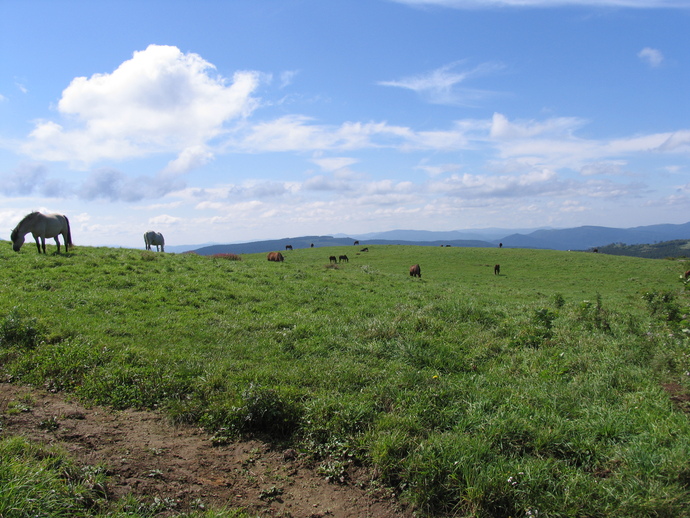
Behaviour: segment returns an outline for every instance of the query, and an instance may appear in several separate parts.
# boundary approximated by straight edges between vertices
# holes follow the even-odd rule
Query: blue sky
[[[690,222],[690,0],[306,0],[160,1],[2,0],[0,8],[0,221],[7,233],[32,209],[68,215],[76,244],[143,247],[142,233],[150,228],[164,233],[167,244],[225,243],[310,235],[356,234],[397,229],[447,230],[498,227],[507,229],[591,225],[621,227]]]

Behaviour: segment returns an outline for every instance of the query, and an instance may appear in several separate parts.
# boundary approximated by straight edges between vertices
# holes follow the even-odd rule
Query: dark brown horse
[[[501,265],[497,264],[494,267],[494,273],[495,275],[499,275],[500,273],[500,266]]]
[[[292,245],[286,245],[285,248],[287,250],[293,250],[293,249]]]
[[[414,264],[416,265],[411,266],[409,271],[411,276],[421,277],[421,270],[419,264]]]
[[[368,248],[366,247],[362,249],[361,248],[360,252],[368,252]]]
[[[285,260],[284,259],[283,255],[279,252],[269,252],[267,256],[267,260],[270,261],[278,262],[282,262]]]
[[[686,279],[690,278],[690,270],[689,270],[687,271],[686,271],[684,275],[685,279]]]
[[[358,245],[360,244],[358,240],[354,241],[353,245]]]
[[[345,261],[343,262],[349,262],[347,255],[340,255],[339,258],[339,262]]]
[[[337,263],[337,259],[336,256],[330,256],[329,259],[330,263]]]

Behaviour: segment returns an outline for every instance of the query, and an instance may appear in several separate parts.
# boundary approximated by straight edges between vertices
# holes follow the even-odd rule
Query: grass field
[[[690,516],[690,421],[661,385],[672,382],[690,394],[689,292],[678,276],[690,267],[687,261],[659,260],[548,250],[383,246],[301,249],[284,253],[285,263],[267,262],[264,254],[241,256],[241,260],[106,248],[77,247],[68,254],[40,256],[28,244],[17,255],[6,242],[0,245],[0,373],[8,379],[68,391],[86,400],[116,407],[163,408],[174,422],[198,423],[214,433],[217,443],[252,435],[291,444],[321,461],[324,474],[337,479],[351,460],[375,467],[381,483],[391,486],[424,515],[495,517],[571,517]],[[330,265],[328,256],[347,254],[350,262]],[[422,278],[410,278],[408,270],[415,262],[421,265]]]

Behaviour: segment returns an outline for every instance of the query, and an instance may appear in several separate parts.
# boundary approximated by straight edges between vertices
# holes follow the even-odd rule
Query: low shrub
[[[23,311],[15,306],[9,313],[0,323],[0,347],[17,346],[23,348],[35,348],[44,338],[44,331],[38,323],[36,318],[30,317]]]
[[[522,347],[524,346],[538,348],[546,341],[553,337],[553,323],[557,316],[557,313],[546,308],[540,308],[534,310],[529,321],[521,325],[511,340],[511,345]]]
[[[658,318],[663,319],[670,323],[675,323],[682,320],[683,312],[681,307],[676,300],[676,296],[672,292],[663,290],[661,291],[647,291],[643,293],[642,297],[645,301],[652,315]]]
[[[242,260],[241,256],[236,254],[230,253],[219,253],[211,255],[212,258],[217,259],[222,259],[234,261],[240,261]]]
[[[213,441],[216,444],[221,444],[234,438],[246,436],[267,436],[274,439],[282,439],[292,435],[299,425],[302,413],[302,407],[286,394],[282,393],[275,389],[266,387],[251,382],[247,388],[243,390],[235,404],[227,406],[213,407],[201,418],[201,422],[208,428],[216,431]]]

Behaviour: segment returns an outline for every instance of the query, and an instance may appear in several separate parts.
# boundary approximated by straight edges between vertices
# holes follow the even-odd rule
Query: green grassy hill
[[[185,254],[162,254],[123,249],[78,247],[68,254],[40,256],[29,246],[14,254],[7,243],[0,243],[0,374],[7,379],[68,391],[83,399],[116,407],[163,408],[173,421],[199,424],[215,434],[217,443],[249,435],[288,443],[313,456],[333,476],[353,461],[375,466],[380,482],[393,488],[425,514],[486,517],[547,516],[687,516],[690,503],[690,422],[661,386],[671,381],[690,392],[690,347],[687,292],[680,276],[690,263],[548,250],[398,246],[369,246],[369,252],[355,252],[352,246],[286,251],[284,263],[267,262],[265,254],[241,256],[241,260]],[[348,254],[349,262],[330,265],[329,255]],[[420,263],[422,279],[409,277],[409,266]]]
[[[600,253],[615,255],[620,255],[653,259],[678,258],[686,258],[690,257],[690,240],[674,240],[659,243],[628,245],[617,243],[597,248]]]

